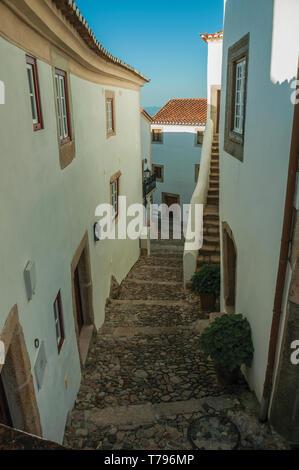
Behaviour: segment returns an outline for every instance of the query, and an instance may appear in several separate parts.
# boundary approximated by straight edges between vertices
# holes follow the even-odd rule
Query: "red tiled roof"
[[[206,34],[200,34],[200,35],[205,42],[208,43],[209,40],[218,39],[223,39],[223,30],[222,30],[212,34],[204,33]]]
[[[198,125],[206,123],[207,115],[207,99],[203,98],[191,98],[179,99],[175,98],[177,99],[172,99],[163,107],[157,112],[153,118],[153,124],[166,124],[189,125]]]
[[[87,22],[80,12],[74,0],[52,0],[55,5],[62,13],[72,26],[74,27],[81,37],[94,52],[99,55],[103,57],[107,60],[129,70],[147,82],[151,81],[137,70],[123,61],[115,57],[106,50],[99,42],[92,31]]]

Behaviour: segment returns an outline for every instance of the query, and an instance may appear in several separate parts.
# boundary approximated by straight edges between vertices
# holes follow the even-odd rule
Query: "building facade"
[[[172,99],[153,117],[152,130],[152,153],[153,171],[155,172],[157,181],[157,189],[154,194],[153,201],[156,204],[164,203],[170,205],[175,203],[180,205],[189,204],[192,195],[197,182],[199,168],[200,164],[203,136],[207,115],[207,100],[200,98],[194,98],[192,99]]]
[[[226,0],[225,5],[220,133],[220,210],[222,279],[221,294],[221,311],[244,314],[251,324],[255,354],[252,367],[244,371],[249,383],[261,404],[261,419],[269,417],[276,430],[293,442],[299,442],[298,367],[291,362],[291,355],[298,333],[298,187],[296,192],[296,173],[298,169],[299,144],[298,139],[298,103],[295,99],[296,81],[298,74],[299,32],[296,20],[299,15],[299,4],[294,0],[265,0],[261,6],[259,0]]]
[[[136,70],[109,54],[97,41],[75,4],[65,0],[28,0],[4,1],[0,5],[0,79],[4,86],[4,104],[0,105],[1,126],[0,131],[1,166],[0,179],[1,249],[0,340],[4,343],[6,355],[4,365],[0,365],[0,420],[20,429],[58,442],[62,441],[67,414],[73,406],[80,383],[81,372],[94,329],[100,327],[104,320],[105,301],[109,295],[111,276],[121,282],[138,258],[140,251],[139,240],[96,240],[94,231],[96,207],[102,203],[112,204],[115,210],[113,224],[117,228],[119,211],[117,195],[127,196],[127,205],[143,201],[142,186],[140,112],[140,89],[148,80]]]

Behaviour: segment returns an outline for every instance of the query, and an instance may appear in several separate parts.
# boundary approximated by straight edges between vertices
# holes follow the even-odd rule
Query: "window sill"
[[[33,124],[33,129],[34,131],[38,131],[43,129],[43,125],[40,123],[36,123],[38,124]]]
[[[111,137],[116,135],[116,132],[114,131],[112,132],[107,132],[106,137],[107,139]]]
[[[67,167],[72,161],[75,157],[75,145],[74,141],[69,141],[64,143],[60,143],[59,147],[60,163],[61,169],[63,169]]]

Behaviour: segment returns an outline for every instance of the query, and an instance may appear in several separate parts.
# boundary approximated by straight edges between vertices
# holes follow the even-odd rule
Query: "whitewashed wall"
[[[189,204],[196,185],[195,178],[195,164],[200,164],[202,146],[195,145],[197,130],[204,131],[204,127],[165,125],[152,125],[152,129],[162,129],[163,135],[163,143],[158,143],[152,142],[152,164],[164,165],[164,183],[157,182],[157,189],[154,193],[153,203],[158,204],[162,203],[162,192],[176,194],[180,195],[180,205]]]
[[[62,440],[67,412],[72,408],[80,383],[80,367],[72,312],[71,261],[84,233],[88,229],[93,287],[93,302],[96,326],[103,324],[105,301],[109,294],[110,275],[115,275],[118,281],[122,280],[139,256],[139,241],[105,241],[95,244],[93,240],[93,225],[95,221],[95,207],[102,202],[110,202],[110,176],[117,171],[122,170],[120,195],[127,195],[128,203],[142,202],[140,151],[140,105],[139,92],[110,87],[105,87],[115,91],[117,136],[106,140],[105,105],[104,87],[71,76],[71,86],[76,143],[76,157],[66,169],[60,170],[52,73],[51,66],[37,60],[40,85],[42,109],[45,129],[37,132],[33,131],[26,70],[25,52],[0,37],[0,79],[6,84],[6,105],[0,105],[0,146],[1,156],[0,189],[1,242],[0,253],[1,266],[0,275],[0,331],[10,310],[16,302],[33,370],[37,352],[34,346],[34,339],[44,340],[48,362],[42,390],[36,392],[44,437],[58,442]],[[58,357],[53,310],[53,303],[60,288],[61,292],[66,339]],[[27,301],[23,276],[23,271],[28,260],[35,260],[37,275],[36,294],[31,302]],[[65,378],[68,373],[69,387],[65,388]]]
[[[290,83],[297,75],[297,58],[299,42],[299,31],[293,18],[299,18],[299,3],[295,0],[263,0],[263,8],[258,0],[227,0],[224,30],[220,140],[220,219],[230,224],[237,247],[237,287],[236,312],[245,314],[252,327],[255,352],[253,364],[248,375],[249,383],[261,400],[266,368],[281,237],[293,115],[293,105],[290,99],[291,92]],[[243,163],[223,151],[223,139],[225,116],[227,49],[250,31],[250,42],[244,153]],[[221,307],[224,309],[223,290],[221,296]],[[281,64],[287,62],[287,69]]]
[[[208,59],[207,82],[208,105],[211,103],[211,86],[216,85],[221,85],[222,65],[222,50],[223,42],[221,38],[217,40],[209,40],[208,45]]]

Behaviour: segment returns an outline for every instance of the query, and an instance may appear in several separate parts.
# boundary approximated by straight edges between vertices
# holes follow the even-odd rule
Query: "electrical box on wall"
[[[36,283],[36,269],[35,262],[29,261],[26,266],[24,271],[24,275],[26,291],[28,300],[30,301],[35,293]]]

